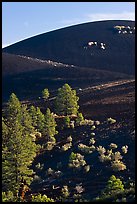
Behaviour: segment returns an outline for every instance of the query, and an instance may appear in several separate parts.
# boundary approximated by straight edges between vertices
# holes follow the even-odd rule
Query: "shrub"
[[[97,150],[100,155],[105,153],[106,151],[106,149],[104,147],[100,146],[96,148],[98,149]]]
[[[91,130],[94,130],[96,128],[94,124],[91,128]]]
[[[48,150],[48,151],[52,150],[55,144],[54,143],[49,141],[49,142],[46,143],[46,150]]]
[[[93,151],[97,148],[93,145],[91,147],[90,145],[90,150]]]
[[[76,159],[76,153],[72,152],[71,153],[69,159],[71,161],[75,159]]]
[[[87,154],[92,153],[91,147],[88,146],[81,143],[78,145],[78,149],[85,153],[89,153]]]
[[[85,172],[89,172],[90,170],[90,165],[88,165],[84,166],[84,168]]]
[[[89,144],[95,144],[95,139],[93,138],[91,138],[89,142]]]
[[[112,143],[108,146],[110,146],[110,148],[114,149],[118,147],[115,143]]]
[[[112,149],[108,150],[107,151],[107,155],[112,155]]]
[[[92,131],[91,136],[95,136],[95,132],[94,134]]]
[[[95,121],[95,125],[100,125],[100,121]]]
[[[108,155],[101,154],[99,157],[99,160],[102,162],[111,161],[111,157]]]
[[[68,188],[68,186],[63,186],[63,188],[61,190],[63,197],[66,198],[70,195]]]
[[[116,123],[116,120],[110,117],[110,118],[107,119],[107,122],[111,124]]]
[[[70,147],[71,149],[72,143],[70,142],[65,144],[61,147],[62,151],[67,151]]]
[[[75,190],[78,191],[76,192],[80,194],[81,193],[85,190],[84,189],[81,185],[76,185]],[[89,166],[89,165],[88,164],[88,166]]]
[[[40,164],[40,162],[35,165],[35,166],[38,170],[42,170],[44,166],[44,164]]]
[[[70,121],[70,127],[74,129],[75,125],[75,121]]]
[[[76,124],[77,126],[81,125],[84,120],[84,118],[82,114],[83,113],[78,113],[76,120]]]
[[[121,155],[122,154],[118,151],[114,153],[112,153],[111,158],[112,156],[112,160],[119,160],[123,158]]]
[[[47,175],[51,175],[52,176],[53,175],[55,171],[51,168],[48,168],[47,173]]]
[[[55,202],[53,199],[49,198],[45,195],[37,194],[39,195],[32,195],[31,202]]]
[[[72,142],[72,137],[70,136],[68,137],[67,138],[67,142]]]
[[[123,147],[121,148],[123,153],[126,154],[128,151],[128,146],[126,144],[125,146],[121,146]]]
[[[114,171],[118,171],[125,170],[126,169],[126,165],[121,161],[120,160],[116,160],[116,161],[111,162],[111,166]]]
[[[87,120],[88,125],[92,126],[93,124],[94,126],[94,121],[92,120]]]
[[[69,164],[67,165],[71,168],[75,168],[80,170],[81,168],[82,167],[86,165],[86,161],[84,160],[84,156],[78,153],[75,154],[74,152],[72,155],[72,152],[69,159]]]
[[[81,123],[81,125],[90,125],[90,126],[94,124],[94,121],[85,119],[85,121],[84,119]]]
[[[37,175],[34,175],[33,182],[40,182],[41,181],[41,177]]]

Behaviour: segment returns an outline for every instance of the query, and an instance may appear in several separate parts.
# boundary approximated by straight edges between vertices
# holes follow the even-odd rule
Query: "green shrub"
[[[9,191],[7,192],[2,192],[2,202],[16,202],[16,198],[13,193],[14,192]]]
[[[69,116],[65,116],[64,119],[64,123],[65,127],[69,128],[70,126],[70,120]]]
[[[31,202],[55,202],[53,199],[49,198],[45,195],[37,194],[39,195],[32,195]]]
[[[82,114],[83,113],[78,113],[77,115],[76,122],[77,127],[78,126],[82,124],[84,120],[84,118]]]

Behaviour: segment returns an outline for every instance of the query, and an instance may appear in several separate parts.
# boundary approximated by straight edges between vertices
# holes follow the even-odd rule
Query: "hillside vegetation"
[[[102,121],[84,118],[82,114],[78,111],[79,107],[78,103],[79,99],[76,95],[76,91],[71,88],[68,84],[63,84],[65,85],[58,89],[58,93],[54,103],[55,109],[55,113],[51,112],[47,107],[46,114],[42,113],[39,107],[22,105],[14,93],[11,96],[3,114],[2,128],[3,134],[3,142],[2,146],[3,160],[3,201],[18,201],[35,202],[33,201],[55,202],[97,201],[107,200],[116,201],[121,200],[134,201],[134,173],[133,169],[134,165],[134,130],[133,123],[130,118],[131,123],[127,126],[124,121],[119,121],[110,117]],[[110,185],[112,179],[119,183],[114,187],[116,183]],[[48,103],[48,98],[45,102],[44,98],[44,103]],[[16,167],[11,169],[11,166]]]

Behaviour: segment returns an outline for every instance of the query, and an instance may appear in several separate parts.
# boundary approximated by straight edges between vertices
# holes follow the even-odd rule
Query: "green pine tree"
[[[78,103],[77,103],[79,99],[76,95],[76,91],[71,88],[68,84],[64,84],[64,86],[63,87],[58,89],[58,94],[56,98],[55,106],[57,114],[62,115],[66,115],[77,114],[79,108]]]
[[[41,111],[39,107],[35,108],[34,106],[31,106],[29,112],[31,116],[32,120],[32,123],[35,128],[40,132],[44,131],[45,116],[44,115]]]
[[[11,191],[15,194],[18,192],[20,184],[22,177],[23,177],[29,185],[32,179],[33,171],[30,167],[36,154],[37,148],[36,144],[32,141],[31,133],[34,133],[34,128],[32,124],[31,118],[27,110],[27,106],[21,106],[21,104],[17,98],[15,94],[12,94],[9,101],[7,109],[7,118],[4,120],[3,118],[2,129],[2,133],[3,133],[2,137],[4,138],[2,148],[2,183],[3,191],[8,192],[6,191]]]
[[[10,96],[8,103],[8,107],[5,112],[5,115],[8,120],[8,123],[9,121],[12,125],[12,121],[14,124],[14,120],[16,120],[18,116],[18,120],[21,120],[21,104],[19,100],[15,94],[13,92]]]
[[[110,194],[116,191],[122,190],[123,191],[124,190],[124,186],[122,182],[119,178],[116,178],[113,174],[108,181],[107,184],[105,191],[105,193],[106,193]]]
[[[49,91],[46,87],[42,92],[42,99],[43,97],[44,101],[48,101],[47,100],[49,97]]]
[[[47,108],[45,116],[45,120],[44,129],[45,135],[48,140],[51,140],[49,139],[55,136],[56,133],[57,135],[56,127],[57,125],[53,115],[50,110],[51,109]]]

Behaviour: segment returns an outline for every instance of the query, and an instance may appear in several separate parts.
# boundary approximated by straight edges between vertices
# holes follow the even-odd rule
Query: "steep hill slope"
[[[54,62],[50,60],[42,60],[37,58],[33,58],[25,56],[10,54],[6,53],[2,53],[2,75],[4,76],[11,75],[15,75],[21,73],[33,71],[38,70],[47,69],[45,68],[62,67],[75,67],[73,66],[72,66],[60,63]]]
[[[104,21],[88,23],[72,26],[65,28],[42,34],[22,41],[14,44],[3,49],[3,52],[20,55],[30,56],[30,57],[48,60],[52,60],[58,62],[80,66],[87,67],[91,67],[96,69],[100,69],[112,71],[117,71],[123,73],[134,74],[135,67],[134,69],[135,63],[134,64],[135,55],[134,49],[135,45],[135,35],[130,33],[118,33],[114,31],[114,26],[119,25],[129,26],[133,28],[135,23],[134,21],[116,20],[111,20],[109,21]],[[97,42],[99,46],[95,47],[88,47],[88,42],[92,42],[90,41]],[[100,43],[105,43],[105,49],[101,49]]]
[[[67,65],[58,63],[51,61],[46,61],[42,62],[38,60],[32,58],[30,59],[19,56],[8,54],[6,54],[2,64],[3,71],[2,88],[3,97],[2,95],[3,102],[7,100],[12,92],[16,93],[21,100],[28,99],[34,100],[40,96],[43,89],[48,88],[53,96],[57,89],[66,83],[70,84],[74,88],[77,90],[89,87],[90,86],[97,85],[103,83],[114,81],[122,79],[128,79],[133,78],[133,76],[116,72],[112,72],[104,70],[100,70],[89,68],[74,66]]]

